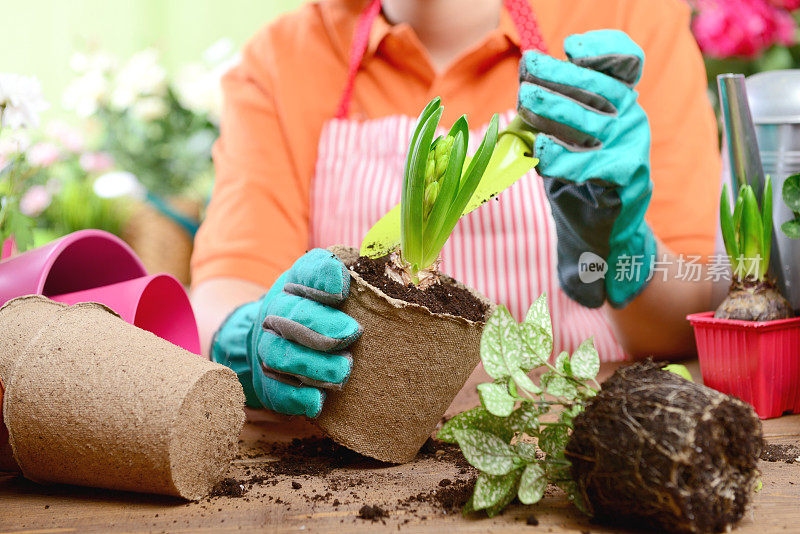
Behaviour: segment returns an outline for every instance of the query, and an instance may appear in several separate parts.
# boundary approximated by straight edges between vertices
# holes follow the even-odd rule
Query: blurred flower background
[[[168,271],[188,284],[188,263],[194,234],[214,183],[210,149],[218,133],[222,101],[219,80],[237,60],[239,48],[259,27],[281,12],[300,6],[302,0],[124,0],[71,0],[5,0],[13,5],[0,20],[0,34],[16,46],[0,48],[0,63],[7,72],[0,73],[0,242],[12,234],[21,250],[83,228],[99,228],[120,235],[130,243],[151,271]],[[686,0],[693,10],[692,29],[707,64],[710,98],[715,102],[717,74],[724,72],[752,73],[773,69],[796,68],[800,63],[798,36],[799,0]],[[36,32],[31,29],[29,20],[37,20]]]

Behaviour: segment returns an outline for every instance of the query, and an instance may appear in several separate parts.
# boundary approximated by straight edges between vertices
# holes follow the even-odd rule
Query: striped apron
[[[554,327],[554,354],[566,350],[572,352],[585,338],[592,337],[603,361],[617,361],[625,358],[602,311],[583,307],[568,298],[561,289],[557,278],[555,226],[542,182],[534,170],[495,198],[461,219],[442,251],[441,271],[481,292],[491,300],[505,305],[518,320],[522,319],[531,303],[542,293],[547,293]],[[315,173],[311,187],[311,247],[327,247],[337,243],[358,248],[370,227],[400,201],[403,170],[409,142],[417,117],[395,116],[359,121],[347,118],[354,80],[366,46],[372,21],[380,10],[380,0],[373,0],[359,18],[351,50],[349,78],[336,117],[325,124],[321,133]],[[544,48],[532,10],[527,0],[504,0],[505,5],[516,25],[524,48]],[[474,151],[488,128],[488,124],[470,132],[470,154]],[[501,130],[516,115],[515,109],[500,115]]]

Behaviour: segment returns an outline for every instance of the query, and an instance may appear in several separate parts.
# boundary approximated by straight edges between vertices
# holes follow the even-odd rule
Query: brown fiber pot
[[[434,314],[425,307],[391,298],[350,270],[351,278],[350,294],[341,309],[359,322],[363,329],[362,337],[352,346],[353,366],[350,378],[342,390],[329,392],[322,411],[315,422],[337,442],[364,455],[389,463],[405,463],[414,458],[480,360],[480,339],[484,324],[448,314]],[[336,246],[329,249],[349,267],[358,259],[358,250]],[[489,308],[487,318],[496,306],[474,290],[466,288]],[[461,287],[466,286],[445,277],[446,281]]]

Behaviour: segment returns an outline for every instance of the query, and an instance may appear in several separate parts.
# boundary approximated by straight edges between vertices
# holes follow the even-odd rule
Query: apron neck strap
[[[340,120],[347,117],[354,89],[355,78],[367,48],[370,32],[373,24],[381,9],[381,0],[371,0],[358,18],[350,50],[347,81],[341,96],[335,117]],[[537,49],[546,53],[546,48],[534,12],[528,0],[502,0],[514,24],[520,37],[520,45],[522,50]]]

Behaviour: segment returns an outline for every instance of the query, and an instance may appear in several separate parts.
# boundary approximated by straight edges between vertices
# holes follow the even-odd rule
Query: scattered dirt
[[[411,285],[405,286],[384,276],[388,256],[375,259],[362,256],[350,268],[357,273],[366,281],[390,296],[406,302],[417,304],[427,307],[432,313],[447,313],[465,318],[472,321],[484,321],[487,310],[486,306],[467,290],[448,283],[440,283],[423,290]]]
[[[793,445],[769,444],[765,444],[762,452],[760,456],[761,460],[769,462],[783,462],[789,464],[797,462],[800,457],[800,447]]]
[[[377,505],[363,505],[359,510],[358,517],[366,520],[370,520],[374,522],[385,517],[389,515],[386,510]]]
[[[537,517],[535,515],[531,514],[526,519],[526,525],[531,526],[537,526],[539,525],[539,521]]]
[[[225,496],[230,497],[242,497],[245,493],[244,485],[232,478],[225,478],[215,485],[211,491],[210,496],[215,497]]]

